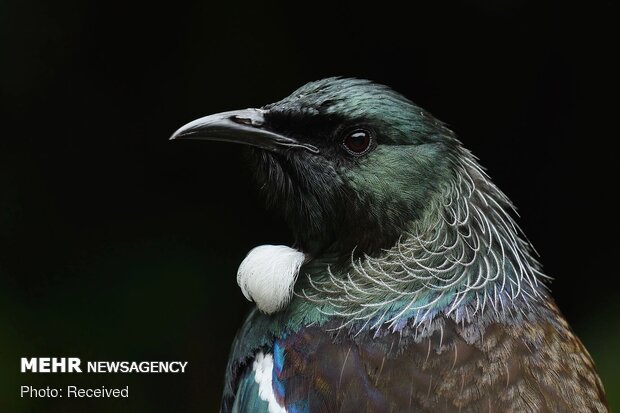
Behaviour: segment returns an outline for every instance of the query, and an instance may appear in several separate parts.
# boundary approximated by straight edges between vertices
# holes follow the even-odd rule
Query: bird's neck
[[[432,321],[438,314],[444,314],[460,322],[490,313],[500,317],[543,298],[546,294],[545,277],[532,254],[532,249],[508,211],[513,208],[509,200],[489,179],[469,153],[465,151],[451,182],[436,194],[423,218],[413,223],[393,247],[378,255],[353,258],[347,268],[327,267],[319,261],[309,269],[308,279],[299,285],[298,294],[319,307],[322,312],[344,319],[343,325],[362,323],[363,328],[379,328],[386,325],[395,330]]]

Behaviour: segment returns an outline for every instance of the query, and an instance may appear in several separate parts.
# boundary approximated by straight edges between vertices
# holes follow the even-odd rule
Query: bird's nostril
[[[236,123],[251,126],[260,126],[264,123],[263,122],[257,119],[240,117],[238,116],[233,116],[232,115],[231,120]]]

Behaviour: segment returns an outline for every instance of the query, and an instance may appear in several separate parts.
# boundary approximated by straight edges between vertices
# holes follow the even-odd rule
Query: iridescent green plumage
[[[607,411],[602,388],[586,350],[571,331],[547,292],[546,280],[530,246],[510,214],[512,203],[490,180],[474,158],[442,123],[391,89],[365,80],[331,78],[307,84],[286,98],[249,115],[228,115],[248,135],[255,129],[271,143],[253,142],[252,157],[258,183],[269,205],[281,209],[293,233],[297,247],[308,257],[295,286],[295,296],[285,309],[269,315],[254,311],[241,329],[231,352],[222,411],[241,411],[251,403],[253,409],[299,411],[447,412],[516,411]],[[274,398],[267,402],[255,357],[273,357],[273,372],[269,386]],[[357,152],[346,145],[348,136],[360,130],[369,146]],[[201,122],[180,134],[217,133],[210,117],[206,128]],[[226,120],[227,134],[236,127]]]

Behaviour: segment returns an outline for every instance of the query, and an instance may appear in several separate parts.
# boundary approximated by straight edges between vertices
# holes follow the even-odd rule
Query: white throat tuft
[[[293,288],[298,276],[300,268],[306,259],[305,254],[295,249],[282,245],[262,245],[251,250],[239,266],[237,277],[237,281],[244,295],[248,300],[256,302],[258,309],[269,314],[279,311],[289,303],[293,293]]]

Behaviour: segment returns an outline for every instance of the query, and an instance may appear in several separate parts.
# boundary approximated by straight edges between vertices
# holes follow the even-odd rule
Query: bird
[[[364,79],[333,77],[307,83],[280,101],[260,107],[220,113],[200,118],[179,128],[170,139],[226,141],[243,144],[249,152],[249,164],[266,206],[280,211],[293,236],[294,245],[262,245],[251,250],[238,268],[237,281],[245,297],[256,304],[239,330],[230,353],[220,409],[221,413],[408,412],[609,412],[606,396],[592,359],[556,305],[549,290],[550,277],[543,272],[537,253],[516,222],[513,203],[493,182],[475,157],[448,126],[402,95],[387,86]]]

